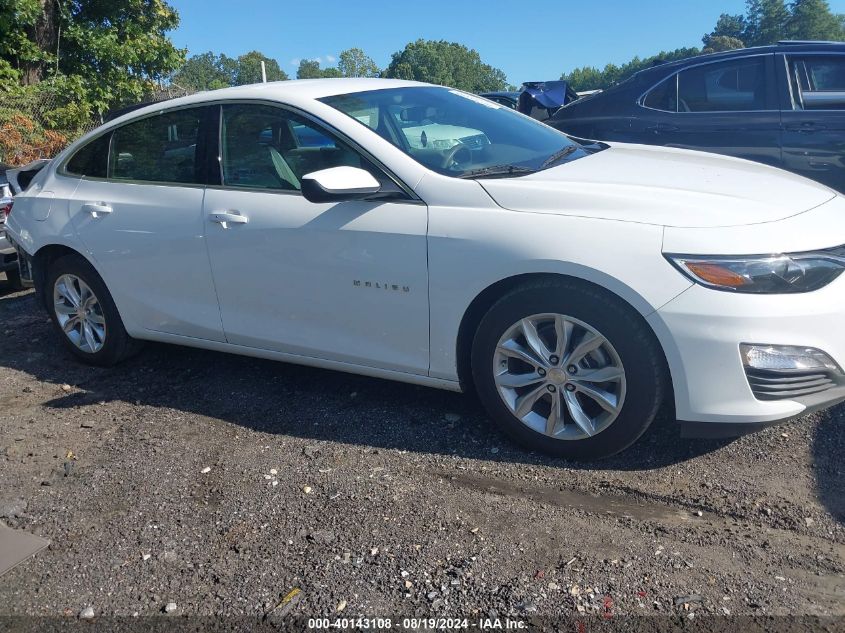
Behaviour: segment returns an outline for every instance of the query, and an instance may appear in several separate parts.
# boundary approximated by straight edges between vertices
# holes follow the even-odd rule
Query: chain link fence
[[[79,106],[58,95],[45,90],[18,95],[0,94],[0,163],[16,166],[41,158],[52,158],[77,138],[101,125],[108,116],[92,116],[82,111]],[[173,85],[164,86],[145,97],[144,102],[158,102],[189,95],[192,91]]]

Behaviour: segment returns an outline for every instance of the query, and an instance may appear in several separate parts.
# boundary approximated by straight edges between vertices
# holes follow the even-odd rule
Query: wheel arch
[[[39,248],[32,257],[33,279],[37,300],[43,306],[45,310],[50,310],[46,287],[47,273],[51,264],[62,257],[69,255],[76,255],[86,260],[94,266],[88,257],[82,252],[64,244],[54,243],[45,245]]]
[[[667,391],[666,402],[674,403],[674,386],[671,377],[670,366],[662,340],[646,318],[653,310],[645,311],[636,307],[632,301],[599,284],[576,276],[560,273],[541,272],[517,274],[492,283],[475,296],[465,311],[460,322],[456,343],[456,358],[458,378],[463,391],[474,390],[472,375],[471,360],[472,345],[474,337],[481,320],[496,301],[517,287],[534,282],[559,280],[599,292],[619,302],[630,310],[632,317],[640,320],[652,337],[652,341],[660,353],[665,374]],[[642,297],[635,295],[642,308]]]

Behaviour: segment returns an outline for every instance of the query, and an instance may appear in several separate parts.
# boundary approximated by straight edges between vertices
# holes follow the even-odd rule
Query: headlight
[[[727,291],[761,294],[777,294],[809,292],[824,287],[840,275],[845,269],[845,246],[833,249],[793,254],[782,254],[759,256],[716,256],[666,255],[667,259],[684,274],[695,282],[710,288]]]

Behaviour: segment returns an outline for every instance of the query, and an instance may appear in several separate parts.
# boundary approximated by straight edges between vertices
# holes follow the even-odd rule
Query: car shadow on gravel
[[[330,441],[380,448],[453,455],[464,458],[549,465],[580,469],[645,470],[685,461],[724,447],[730,440],[682,440],[676,423],[667,415],[660,416],[638,443],[620,455],[594,462],[569,462],[522,450],[493,428],[474,394],[465,395],[355,375],[239,356],[167,345],[147,344],[141,354],[116,367],[107,369],[87,367],[72,359],[62,348],[44,313],[36,307],[32,293],[0,300],[0,323],[13,324],[18,335],[7,339],[0,352],[0,365],[30,374],[38,380],[59,385],[66,383],[76,387],[72,393],[58,395],[44,406],[64,409],[89,406],[101,402],[119,401],[198,414],[265,433],[282,434],[318,441]]]
[[[815,430],[812,449],[818,499],[829,513],[841,524],[845,524],[845,466],[842,461],[845,456],[845,404],[820,414],[821,420]]]

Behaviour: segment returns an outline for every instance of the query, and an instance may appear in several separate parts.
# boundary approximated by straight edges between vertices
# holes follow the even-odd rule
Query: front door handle
[[[105,215],[111,214],[113,211],[112,207],[108,205],[99,203],[86,203],[81,206],[82,211],[90,213],[93,218],[97,219]]]
[[[231,211],[224,211],[220,212],[215,212],[210,215],[211,221],[218,223],[225,229],[229,228],[228,224],[244,224],[248,223],[248,217],[244,216],[237,212]]]

